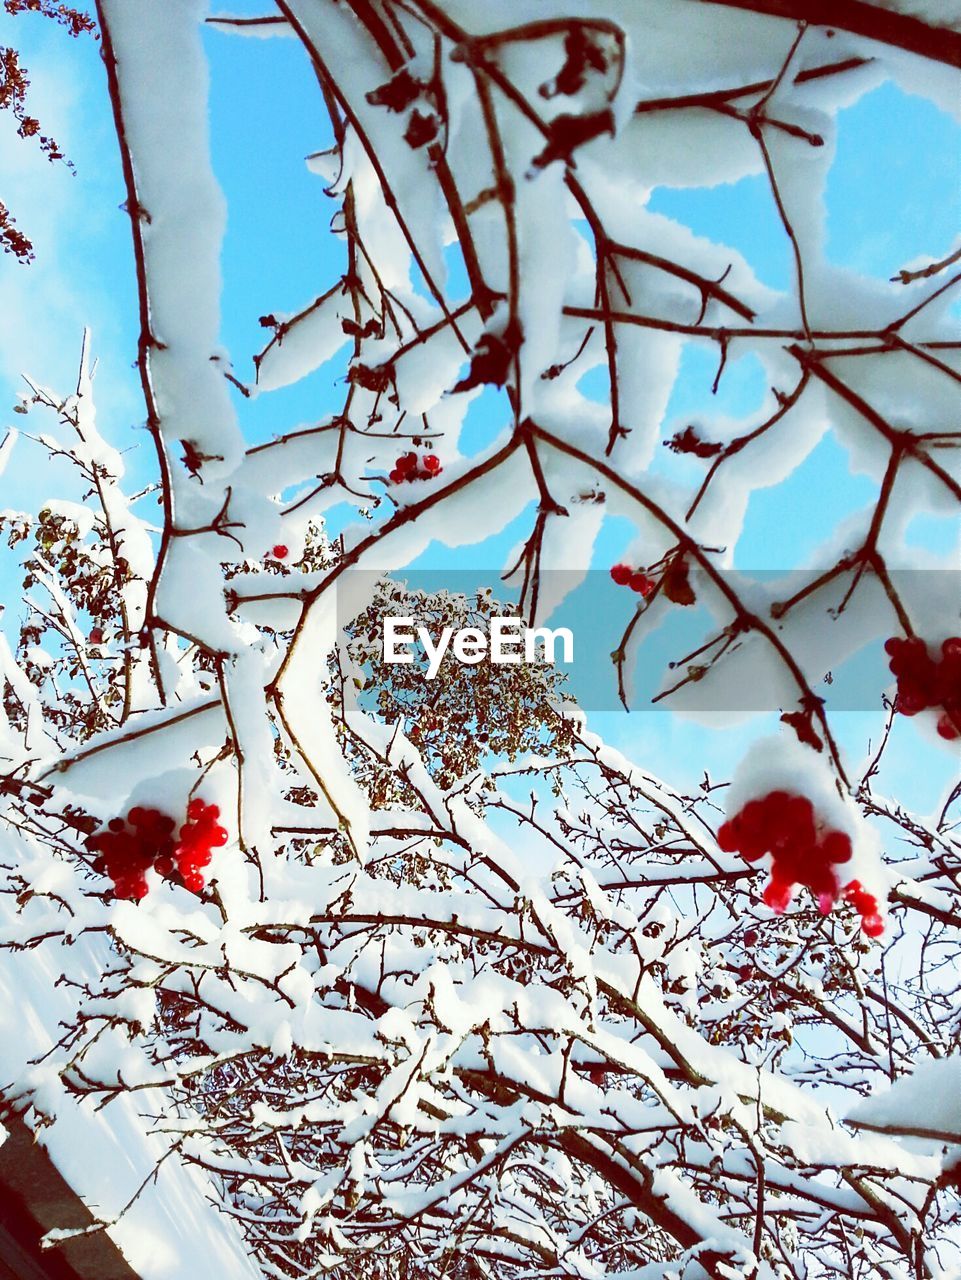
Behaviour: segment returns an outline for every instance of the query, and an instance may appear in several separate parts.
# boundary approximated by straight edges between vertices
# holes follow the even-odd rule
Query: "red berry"
[[[765,889],[762,896],[765,903],[775,914],[783,914],[791,901],[793,885],[777,880],[772,880]]]
[[[751,800],[744,808],[738,817],[746,832],[756,835],[760,834],[768,821],[768,812],[766,803],[760,800]]]
[[[188,871],[183,877],[184,884],[187,889],[198,895],[205,887],[205,879],[199,872],[193,871]]]
[[[619,563],[611,567],[610,572],[611,577],[616,584],[620,586],[627,585],[633,573],[632,569],[627,564]]]
[[[824,836],[821,843],[821,848],[826,859],[833,864],[839,864],[849,861],[852,855],[851,839],[843,832],[831,831]]]
[[[271,555],[274,559],[282,561],[282,560],[286,559],[289,553],[289,548],[283,544],[277,544],[272,547],[271,551]]]
[[[397,484],[401,483],[407,478],[404,473],[403,473],[397,469],[392,469],[389,474],[389,478],[393,484]]]
[[[753,845],[749,842],[745,842],[740,849],[740,855],[745,861],[752,862],[758,861],[764,856],[767,851],[765,848]]]
[[[951,741],[961,737],[961,717],[955,717],[945,714],[940,717],[937,723],[937,731],[940,736],[946,740]]]
[[[201,798],[197,797],[190,800],[187,807],[187,818],[195,819],[203,815],[206,807],[205,803]]]
[[[717,842],[719,847],[723,852],[732,853],[738,851],[738,835],[734,823],[729,821],[722,824],[718,830],[717,835]]]
[[[439,458],[433,454],[427,454],[423,459],[423,466],[425,470],[429,475],[438,474],[441,470],[441,463]]]
[[[869,916],[877,913],[877,900],[875,896],[861,888],[847,895],[858,913],[863,916]]]
[[[403,476],[409,475],[415,471],[417,466],[417,457],[415,453],[411,452],[399,456],[395,465],[395,470]]]
[[[656,585],[654,581],[643,573],[638,572],[632,574],[629,581],[630,589],[646,598],[652,593]]]
[[[862,920],[861,928],[863,932],[872,938],[876,938],[882,935],[884,931],[884,922],[881,916],[877,914],[868,914]]]
[[[815,818],[813,805],[808,798],[800,796],[792,796],[785,802],[783,818],[786,824],[795,829],[799,840],[808,844],[813,843],[815,831]]]
[[[757,944],[759,936],[757,930],[751,929],[745,932],[742,941],[745,948],[752,948]]]
[[[941,651],[944,658],[950,660],[961,660],[961,637],[952,637],[945,640],[942,644]]]
[[[766,821],[761,806],[756,802],[750,802],[735,820],[737,844],[741,857],[748,861],[757,861],[767,853],[772,843],[769,825]]]
[[[88,640],[91,645],[99,645],[103,643],[104,639],[104,630],[98,626],[93,626],[88,635]]]

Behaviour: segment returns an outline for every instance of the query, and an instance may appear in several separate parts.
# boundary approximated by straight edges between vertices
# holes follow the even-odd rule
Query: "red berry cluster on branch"
[[[113,880],[115,898],[139,902],[148,892],[147,872],[152,868],[163,878],[182,884],[194,893],[201,893],[206,883],[200,869],[210,864],[213,848],[224,845],[229,837],[226,829],[218,824],[219,808],[195,797],[188,805],[186,822],[181,826],[178,841],[174,835],[176,821],[156,809],[134,806],[124,818],[112,818],[105,830],[91,836],[87,842],[88,850],[98,855],[92,868]]]
[[[905,639],[894,637],[887,640],[884,647],[890,658],[889,667],[898,680],[896,710],[906,716],[914,716],[927,709],[941,709],[937,723],[938,734],[949,741],[961,738],[961,637],[951,637],[943,642],[939,661],[932,658],[923,639],[915,636]]]
[[[753,862],[770,853],[772,859],[771,880],[762,894],[765,904],[778,915],[788,908],[796,883],[809,887],[822,914],[829,914],[842,892],[836,868],[852,859],[850,836],[820,823],[810,799],[783,791],[772,791],[763,797],[749,802],[731,819],[722,824],[718,832],[718,845],[724,852],[736,852],[747,861]],[[858,881],[852,880],[843,890],[843,896],[853,904],[862,918],[862,930],[870,937],[878,937],[885,929],[875,897],[863,889]]]
[[[883,921],[878,913],[878,905],[876,897],[864,889],[857,879],[849,882],[844,891],[844,898],[851,902],[862,918],[862,930],[871,937],[879,937],[884,929]]]
[[[393,469],[389,472],[389,477],[392,483],[397,484],[413,480],[430,480],[441,474],[443,469],[439,458],[433,454],[425,454],[420,460],[417,454],[413,451],[400,455],[397,459]]]
[[[202,892],[206,881],[200,870],[211,863],[213,849],[226,843],[228,836],[226,829],[217,822],[220,814],[219,807],[195,798],[188,803],[187,815],[188,821],[180,828],[180,839],[174,851],[177,868],[186,888],[196,893]]]
[[[639,570],[632,569],[628,564],[618,563],[611,568],[610,573],[613,580],[618,586],[627,586],[633,591],[646,598],[651,595],[657,585],[655,580]]]

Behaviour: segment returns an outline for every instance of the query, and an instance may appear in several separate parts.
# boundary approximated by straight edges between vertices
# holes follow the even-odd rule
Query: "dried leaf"
[[[376,393],[386,392],[391,384],[391,370],[389,365],[383,365],[374,367],[358,362],[352,364],[347,374],[347,380],[369,391]]]
[[[665,571],[662,580],[662,589],[667,598],[676,604],[683,606],[693,605],[697,600],[689,579],[689,567],[683,557],[677,557],[670,562]]]
[[[794,731],[799,741],[817,751],[823,750],[824,742],[814,727],[813,721],[815,712],[818,706],[823,705],[823,700],[816,698],[805,698],[802,703],[802,709],[796,711],[783,713],[780,718],[782,722],[788,724]]]
[[[428,113],[415,110],[412,114],[403,138],[410,147],[415,149],[425,146],[437,138],[440,127],[440,121],[437,115],[432,112]]]
[[[543,151],[532,160],[533,169],[542,169],[558,159],[571,164],[573,152],[581,146],[605,133],[614,135],[614,120],[612,111],[608,109],[601,112],[583,115],[560,114],[550,123],[548,141]]]
[[[693,426],[688,425],[684,430],[675,434],[670,440],[665,442],[668,448],[677,453],[689,453],[702,458],[708,458],[717,455],[724,446],[718,442],[703,441]]]
[[[399,113],[411,105],[421,94],[425,86],[404,66],[390,80],[366,94],[366,101],[372,105],[385,107],[390,111]]]
[[[482,335],[475,348],[467,375],[454,386],[453,392],[462,392],[481,385],[504,386],[508,379],[512,362],[521,344],[522,334],[519,325],[515,323],[507,326],[501,334],[486,333]]]
[[[590,71],[604,72],[608,65],[608,59],[603,49],[589,38],[583,23],[574,23],[565,38],[565,61],[556,78],[541,85],[539,91],[542,97],[550,98],[560,95],[570,96],[577,93],[583,86]]]

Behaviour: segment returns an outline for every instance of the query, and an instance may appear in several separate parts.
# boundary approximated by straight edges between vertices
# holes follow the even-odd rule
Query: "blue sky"
[[[18,42],[33,75],[34,109],[76,162],[76,176],[46,164],[0,120],[0,193],[36,241],[38,261],[30,269],[0,258],[0,287],[7,302],[0,315],[0,405],[7,426],[24,424],[10,414],[21,369],[58,387],[70,387],[85,322],[93,327],[95,352],[100,356],[99,405],[103,429],[123,449],[135,477],[148,480],[152,469],[135,371],[136,320],[129,237],[116,149],[96,46],[90,40],[70,41],[53,25],[30,17],[0,18],[0,42]],[[208,28],[205,37],[211,63],[213,164],[230,206],[224,257],[223,340],[241,380],[252,380],[251,356],[265,341],[259,315],[300,310],[340,275],[343,247],[328,231],[336,207],[302,158],[331,144],[312,71],[294,39],[242,40]],[[961,225],[961,135],[957,123],[927,100],[885,82],[840,114],[838,145],[828,184],[827,253],[832,261],[884,279],[918,256],[940,257],[949,251]],[[737,562],[754,569],[791,567],[820,541],[826,527],[869,502],[875,487],[863,476],[852,474],[840,446],[828,437],[782,486],[753,495]],[[762,280],[776,288],[790,287],[792,259],[764,177],[751,177],[709,189],[655,190],[649,207],[740,250]],[[660,753],[723,773],[761,724],[710,732],[664,713],[606,713],[591,722],[640,760]],[[664,428],[710,410],[740,417],[755,409],[766,389],[761,364],[749,354],[731,361],[716,397],[711,394],[717,352],[689,345]],[[237,405],[246,434],[252,442],[325,416],[342,401],[342,371],[332,363],[298,385]],[[37,467],[37,454],[24,446],[7,474],[1,506],[30,506],[55,493],[66,478],[57,467]],[[503,417],[503,399],[490,391],[474,405],[464,442],[469,451],[485,442]],[[911,783],[934,803],[954,764],[948,753],[923,748],[932,765]],[[600,536],[594,563],[606,569],[631,537],[626,521],[611,521]],[[475,566],[497,565],[520,534],[518,526],[469,554]],[[860,743],[877,719],[847,712],[843,736]],[[919,543],[944,549],[944,521],[918,525]],[[434,547],[419,563],[437,566],[463,564],[465,555]],[[611,588],[609,608],[618,632],[627,619],[623,597]],[[250,0],[229,6],[233,12],[258,12]],[[811,520],[811,492],[826,524]],[[0,581],[17,586],[7,570]]]

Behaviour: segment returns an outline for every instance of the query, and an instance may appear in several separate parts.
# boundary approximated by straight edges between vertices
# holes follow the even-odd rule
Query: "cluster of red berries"
[[[174,837],[176,821],[156,809],[134,806],[124,818],[112,818],[105,830],[91,836],[87,841],[87,849],[97,855],[92,868],[113,880],[115,898],[133,901],[141,901],[148,892],[147,872],[152,868],[165,879],[182,884],[197,895],[205,888],[205,879],[200,869],[210,864],[213,848],[224,845],[229,837],[226,829],[218,824],[219,808],[196,797],[188,803],[187,820],[180,828],[179,840]]]
[[[898,689],[896,708],[904,716],[913,716],[933,707],[942,710],[937,722],[938,733],[948,741],[961,737],[961,637],[951,637],[943,642],[939,661],[932,658],[923,639],[916,637],[904,639],[894,637],[887,640],[884,647],[890,657],[889,668],[897,678]]]
[[[613,566],[610,571],[611,577],[618,586],[626,586],[646,599],[656,588],[656,581],[639,570],[632,569],[628,564],[618,563]]]
[[[724,852],[736,852],[747,861],[754,862],[769,853],[772,858],[771,880],[763,892],[764,903],[777,914],[782,914],[790,904],[795,884],[802,884],[810,889],[822,914],[829,915],[840,895],[852,902],[862,919],[861,928],[870,937],[879,937],[884,928],[876,897],[864,890],[856,879],[849,882],[842,891],[836,868],[850,860],[852,854],[851,839],[843,832],[827,829],[818,821],[810,799],[783,791],[774,791],[749,803],[718,829],[718,845]]]
[[[416,453],[412,451],[398,456],[393,469],[389,472],[389,477],[392,483],[397,484],[413,480],[428,480],[440,475],[443,469],[439,458],[434,454],[425,454],[420,460]]]
[[[213,848],[223,846],[228,840],[227,830],[216,821],[220,815],[219,807],[196,798],[189,802],[187,810],[188,821],[180,829],[180,839],[174,851],[177,869],[186,888],[196,893],[203,891],[205,881],[201,870],[211,863]]]
[[[883,921],[878,913],[878,903],[876,897],[863,888],[859,881],[855,879],[849,882],[845,887],[843,893],[844,898],[852,903],[862,918],[862,929],[869,937],[878,937],[883,933],[884,927]]]

